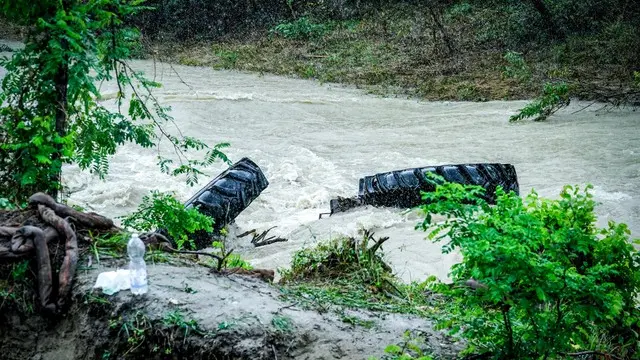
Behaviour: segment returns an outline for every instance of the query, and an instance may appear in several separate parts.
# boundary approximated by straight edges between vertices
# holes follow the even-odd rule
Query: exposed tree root
[[[40,301],[40,305],[45,312],[52,314],[56,312],[56,306],[52,299],[53,283],[51,262],[47,244],[45,232],[39,228],[32,226],[25,226],[19,230],[24,238],[29,238],[34,245],[38,267],[37,280],[38,278],[38,294]]]
[[[43,193],[36,193],[29,198],[29,205],[43,205],[51,209],[58,216],[65,219],[70,218],[88,228],[102,230],[110,230],[114,228],[113,220],[92,212],[84,213],[62,204],[57,203],[51,196]]]
[[[43,193],[36,193],[30,199],[30,206],[38,210],[30,216],[36,215],[45,223],[39,222],[40,227],[27,225],[23,226],[5,226],[0,228],[0,263],[35,257],[37,266],[38,295],[43,312],[54,313],[64,309],[70,294],[78,262],[78,244],[76,232],[67,219],[73,219],[86,228],[102,230],[111,230],[115,228],[112,220],[94,213],[85,214],[69,207],[55,202],[53,198]],[[52,262],[48,244],[57,238],[64,239],[64,256],[59,273],[57,293],[54,289]],[[20,219],[24,222],[34,222],[27,217]],[[28,213],[32,210],[24,209]],[[7,244],[6,238],[10,239]]]
[[[38,208],[39,213],[43,220],[54,227],[65,239],[65,254],[62,266],[59,272],[59,283],[58,298],[57,302],[58,308],[63,308],[70,292],[76,269],[78,260],[78,247],[76,234],[69,223],[64,219],[58,216],[53,209],[39,203]]]
[[[57,203],[52,197],[43,193],[36,193],[29,198],[30,207],[21,211],[0,213],[0,265],[6,264],[25,259],[35,258],[37,266],[37,292],[42,313],[57,314],[66,311],[78,263],[80,247],[79,241],[84,240],[84,248],[88,247],[87,237],[78,234],[88,230],[103,232],[118,233],[124,231],[115,226],[112,220],[95,213],[84,213],[62,204]],[[240,269],[224,269],[226,263],[233,250],[227,251],[223,254],[212,254],[207,252],[179,250],[173,248],[170,241],[159,232],[141,234],[141,238],[147,247],[175,254],[186,254],[211,257],[217,261],[217,265],[213,272],[221,274],[235,274],[256,277],[266,281],[274,281],[274,271],[263,269],[248,270]],[[265,238],[270,229],[259,235],[254,234],[252,243],[256,246],[286,240],[274,237]],[[61,256],[56,256],[56,252],[51,253],[50,248],[58,250],[59,244],[53,240],[64,241],[64,251]],[[60,267],[57,282],[53,279],[54,272],[53,263]]]
[[[0,238],[10,237],[8,238],[10,238],[14,236],[17,231],[18,231],[19,227],[0,227]]]

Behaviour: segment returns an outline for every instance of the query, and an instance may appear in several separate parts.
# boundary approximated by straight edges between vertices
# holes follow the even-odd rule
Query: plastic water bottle
[[[144,260],[145,246],[138,236],[138,234],[133,234],[127,245],[127,250],[130,261],[129,267],[131,291],[134,295],[144,294],[148,291],[146,265]]]

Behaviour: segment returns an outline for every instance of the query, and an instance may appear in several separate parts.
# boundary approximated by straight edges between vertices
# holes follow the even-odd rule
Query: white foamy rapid
[[[237,232],[275,227],[271,234],[289,238],[289,242],[253,249],[246,238],[237,240],[238,250],[257,267],[286,267],[295,249],[341,234],[355,235],[360,227],[372,228],[378,235],[392,238],[383,246],[388,258],[404,280],[420,280],[432,274],[444,279],[457,255],[441,255],[440,245],[430,244],[414,227],[421,219],[417,214],[397,209],[365,207],[319,220],[317,214],[327,211],[331,197],[356,195],[360,176],[410,167],[450,163],[501,162],[515,164],[523,196],[533,188],[542,196],[556,197],[564,184],[593,184],[598,207],[599,225],[605,225],[608,220],[628,223],[636,238],[640,232],[640,113],[629,110],[597,113],[595,106],[573,114],[586,104],[575,103],[546,122],[509,124],[508,117],[524,105],[525,101],[472,103],[429,102],[369,96],[358,90],[300,80],[191,67],[173,66],[179,76],[166,64],[138,61],[133,65],[165,85],[157,93],[159,100],[173,109],[171,113],[184,134],[196,137],[212,145],[222,141],[232,143],[227,152],[233,161],[248,156],[262,168],[271,185],[237,219]],[[156,150],[126,145],[112,158],[109,176],[103,181],[71,166],[64,169],[64,179],[70,191],[70,201],[111,217],[123,215],[133,211],[150,190],[174,191],[184,201],[200,188],[187,187],[182,180],[161,174],[156,164]],[[211,178],[227,167],[219,163],[207,172]],[[102,85],[105,97],[114,96],[115,87]]]

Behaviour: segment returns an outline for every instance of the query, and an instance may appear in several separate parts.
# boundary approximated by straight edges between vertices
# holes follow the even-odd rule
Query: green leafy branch
[[[533,118],[534,121],[543,121],[562,108],[567,106],[570,104],[569,91],[569,86],[564,82],[555,84],[553,83],[545,83],[541,96],[525,106],[525,107],[519,110],[518,114],[511,116],[509,120],[510,122],[514,122],[529,118]]]
[[[453,286],[436,282],[430,285],[431,290],[445,295],[449,300],[444,303],[446,310],[439,316],[439,327],[449,329],[451,334],[461,334],[468,342],[467,353],[488,353],[497,358],[549,358],[578,350],[594,351],[590,334],[606,334],[614,340],[616,351],[630,354],[638,351],[638,325],[640,317],[637,300],[640,290],[640,255],[631,244],[628,226],[611,222],[605,230],[595,227],[595,202],[588,186],[583,191],[577,187],[565,186],[557,200],[542,199],[534,191],[524,199],[512,192],[507,194],[500,187],[496,191],[496,206],[489,206],[482,198],[470,199],[481,193],[482,189],[444,182],[442,178],[435,192],[424,193],[425,204],[421,208],[427,216],[418,228],[428,232],[430,240],[445,241],[443,252],[460,251],[463,261],[452,267],[450,276],[454,282]],[[434,222],[431,214],[446,215],[446,221],[439,223]]]
[[[0,65],[8,71],[2,82],[0,98],[0,196],[18,204],[35,191],[45,191],[54,194],[61,188],[60,176],[63,163],[75,163],[104,179],[108,171],[110,156],[114,155],[118,147],[126,142],[133,142],[145,148],[159,146],[162,139],[168,139],[178,158],[170,159],[158,156],[162,171],[173,176],[186,175],[188,185],[196,184],[203,167],[210,166],[215,160],[230,162],[222,150],[230,145],[223,142],[212,147],[196,139],[184,136],[176,126],[178,135],[171,135],[166,128],[167,123],[176,124],[169,114],[170,108],[161,106],[152,91],[162,85],[145,77],[141,72],[134,71],[127,62],[138,43],[139,32],[125,25],[123,19],[144,9],[140,0],[77,2],[50,2],[42,0],[34,3],[23,1],[10,2],[0,8],[0,15],[29,28],[24,48],[14,53],[10,59],[0,59]],[[96,84],[114,80],[118,88],[116,96],[117,112],[113,112],[100,104],[101,94]],[[186,152],[207,151],[202,159],[191,159]],[[122,112],[126,103],[129,112]]]
[[[187,208],[170,193],[163,193],[153,190],[150,195],[144,196],[142,202],[134,213],[123,218],[122,224],[126,227],[130,227],[143,232],[161,229],[165,231],[176,243],[178,251],[184,248],[195,249],[195,245],[189,236],[198,231],[213,232],[213,219],[201,213],[196,208]]]

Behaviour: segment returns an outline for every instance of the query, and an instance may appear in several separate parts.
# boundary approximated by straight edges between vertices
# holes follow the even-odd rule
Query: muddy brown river
[[[404,280],[420,280],[433,273],[444,280],[451,264],[458,260],[457,254],[442,256],[439,245],[425,241],[425,234],[413,229],[421,219],[419,214],[398,209],[365,207],[318,220],[318,214],[328,211],[329,200],[336,196],[356,195],[360,176],[409,167],[454,163],[499,162],[515,164],[522,196],[534,189],[543,196],[556,197],[564,184],[593,184],[600,226],[611,220],[628,223],[634,237],[640,237],[640,112],[629,109],[606,112],[597,104],[579,112],[587,103],[576,102],[545,122],[508,123],[509,116],[524,105],[526,101],[458,102],[430,102],[373,96],[352,88],[273,76],[214,70],[207,68],[175,66],[138,60],[134,65],[165,85],[156,92],[161,103],[172,106],[172,113],[183,134],[197,137],[210,144],[231,142],[227,153],[233,162],[248,156],[261,167],[271,184],[236,220],[237,231],[275,229],[271,232],[290,241],[255,249],[244,239],[235,240],[237,250],[255,266],[274,268],[287,266],[294,250],[340,235],[356,235],[359,228],[372,228],[378,235],[391,237],[384,247],[387,258]],[[126,144],[112,157],[110,175],[103,181],[70,165],[63,170],[71,202],[112,217],[132,212],[150,190],[173,191],[184,201],[200,188],[187,186],[182,179],[161,174],[156,164],[157,151]],[[211,178],[227,167],[219,162],[206,172]],[[116,89],[109,84],[101,86],[105,98],[112,98]]]

